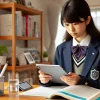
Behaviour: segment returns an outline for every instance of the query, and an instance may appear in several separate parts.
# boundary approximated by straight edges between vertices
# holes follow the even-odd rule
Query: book
[[[32,16],[28,15],[24,15],[24,24],[27,26],[24,26],[25,30],[24,34],[25,32],[25,36],[31,37],[32,35]]]
[[[0,3],[6,3],[11,2],[11,0],[0,0]]]
[[[23,21],[22,12],[20,11],[16,11],[16,36],[22,36],[23,35],[22,31],[23,33]]]
[[[74,100],[97,100],[95,99],[100,98],[100,90],[98,89],[93,88],[88,86],[82,85],[78,86],[80,85],[75,85],[77,86],[70,86],[61,90],[58,91],[50,96],[50,98],[54,99],[58,98],[62,98]]]
[[[76,85],[72,86],[67,86],[69,87],[62,86],[58,86],[44,87],[41,86],[37,88],[33,89],[30,90],[22,93],[19,95],[23,95],[38,96],[43,96],[47,98],[50,98],[54,100],[54,99],[67,100],[100,100],[100,90],[95,88],[84,85]]]
[[[33,32],[34,35],[32,36],[38,37],[36,38],[40,37],[40,31],[39,24],[36,22],[34,22],[34,34]]]
[[[3,36],[11,36],[12,34],[12,14],[3,14],[1,15],[0,16],[0,35]],[[22,12],[20,11],[16,11],[15,20],[16,33],[15,31],[16,36],[22,36],[23,26],[22,16]]]
[[[3,36],[7,36],[12,35],[12,14],[3,14],[1,15],[0,16],[0,35]]]

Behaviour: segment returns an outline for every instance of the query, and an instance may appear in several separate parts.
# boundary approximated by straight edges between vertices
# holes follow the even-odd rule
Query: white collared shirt
[[[73,44],[71,45],[75,46],[77,45],[84,46],[88,46],[91,40],[91,36],[89,35],[87,35],[79,44],[73,37]],[[81,64],[78,68],[75,63],[77,63],[73,57],[74,63],[73,62],[74,71],[77,75],[81,75],[83,68],[84,64],[83,60],[84,62],[85,56],[83,59],[78,62],[78,63],[82,63]]]
[[[77,44],[81,46],[88,46],[91,40],[91,36],[89,35],[87,35],[79,44],[73,37],[73,46],[76,46]]]

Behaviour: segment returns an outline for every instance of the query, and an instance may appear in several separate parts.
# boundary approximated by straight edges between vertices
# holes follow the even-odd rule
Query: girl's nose
[[[69,28],[70,32],[74,32],[75,30],[74,26],[72,25],[74,24],[70,24]]]

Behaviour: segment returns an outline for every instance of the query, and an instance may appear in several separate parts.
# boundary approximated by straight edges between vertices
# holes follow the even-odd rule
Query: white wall
[[[100,0],[86,0],[90,7],[91,6],[95,6],[99,5],[100,7]],[[61,0],[59,1],[61,5],[62,5],[68,0]]]
[[[33,5],[35,8],[43,11],[43,26],[44,40],[44,45],[46,49],[49,53],[49,58],[52,62],[54,54],[55,51],[54,42],[52,44],[51,40],[52,41],[56,38],[51,37],[54,36],[55,37],[57,32],[57,28],[58,24],[57,25],[58,21],[59,14],[61,7],[60,2],[59,1],[61,0],[32,0]],[[35,44],[35,47],[39,48],[36,46],[39,46]],[[53,46],[50,45],[53,44]]]
[[[100,0],[86,0],[90,7],[91,6],[100,6]]]
[[[48,23],[48,20],[51,20],[49,19],[48,18],[49,14],[48,16],[48,8],[53,8],[54,8],[54,4],[55,6],[58,5],[59,5],[60,8],[61,6],[60,7],[59,1],[61,0],[29,0],[33,3],[32,4],[34,7],[35,8],[39,10],[43,11],[43,26],[44,40],[44,44],[47,51],[50,45],[51,40],[50,37],[50,31]],[[34,46],[35,44],[35,48],[36,47],[39,49],[37,46],[38,46],[35,42]],[[51,10],[53,11],[54,9]],[[54,18],[54,20],[55,20],[55,19]],[[53,24],[53,23],[52,22],[52,24]],[[31,44],[30,43],[30,45],[31,45]]]

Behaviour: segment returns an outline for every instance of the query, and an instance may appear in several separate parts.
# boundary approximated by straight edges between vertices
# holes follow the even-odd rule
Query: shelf
[[[0,36],[0,40],[12,40],[12,36]]]
[[[0,4],[0,8],[2,9],[11,10],[14,5],[17,11],[18,10],[23,11],[23,12],[28,14],[31,15],[41,15],[42,13],[43,12],[36,9],[33,9],[23,5],[14,3],[15,2],[11,2],[11,3],[4,4]]]
[[[19,40],[40,40],[42,38],[31,37],[21,36],[17,36],[16,39]]]
[[[30,64],[26,65],[16,66],[16,71],[19,71],[17,72],[21,71],[30,70],[36,68],[36,63],[35,64]],[[38,64],[52,64],[52,62],[39,62],[41,63],[37,63]],[[9,71],[11,71],[12,70],[12,66],[8,66],[7,69]]]
[[[39,41],[40,45],[40,51],[39,49],[40,53],[40,60],[43,61],[43,55],[42,57],[43,53],[43,12],[33,8],[30,8],[26,6],[19,4],[13,3],[15,2],[9,2],[11,3],[0,4],[0,9],[6,10],[10,12],[12,15],[12,32],[11,36],[0,36],[0,40],[9,40],[13,43],[11,44],[12,46],[12,52],[13,50],[12,55],[12,65],[7,67],[7,71],[11,71],[12,73],[12,77],[15,78],[15,76],[16,72],[27,71],[28,71],[28,76],[31,76],[31,71],[35,70],[34,71],[34,74],[36,79],[38,79],[38,76],[36,64],[29,65],[17,66],[16,65],[16,51],[17,53],[16,48],[16,41],[19,40],[24,40],[25,43],[24,44],[25,46],[23,47],[28,47],[28,39],[29,41],[31,40],[35,41]],[[16,36],[16,23],[15,19],[16,21],[16,17],[15,15],[16,11],[22,11],[23,16],[24,14],[31,15],[39,15],[40,17],[40,37],[38,38],[34,37],[22,36]],[[48,62],[43,62],[46,63]]]
[[[30,64],[32,65],[26,65],[20,66],[16,66],[16,71],[21,72],[21,71],[25,71],[29,70],[36,69],[36,68],[35,64]]]
[[[37,41],[41,39],[41,38],[32,37],[20,36],[16,36],[16,39],[19,40],[36,40]],[[0,40],[12,40],[12,36],[0,36]]]
[[[32,64],[28,65],[16,66],[16,71],[21,72],[21,71],[25,71],[29,70],[34,69],[36,68],[35,64]],[[7,71],[11,71],[12,70],[12,66],[8,66],[7,69]]]
[[[49,61],[47,62],[41,62],[37,64],[51,64],[53,63]]]

